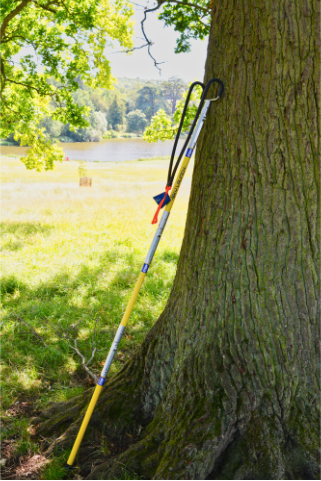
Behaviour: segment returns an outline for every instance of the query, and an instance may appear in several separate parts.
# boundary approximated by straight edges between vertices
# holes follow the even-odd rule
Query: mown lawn
[[[6,442],[1,458],[40,454],[41,446],[30,439],[28,424],[31,411],[40,410],[49,402],[68,399],[91,387],[91,380],[81,366],[80,360],[62,337],[64,333],[77,338],[79,349],[87,359],[91,356],[94,329],[96,323],[95,347],[100,348],[89,368],[98,376],[155,231],[151,223],[156,206],[152,197],[164,190],[167,174],[168,158],[163,158],[117,163],[87,163],[93,182],[93,187],[79,187],[78,162],[72,161],[57,165],[55,171],[39,173],[27,170],[17,158],[3,157],[2,164],[1,262],[2,324],[1,342],[2,352],[1,368],[3,425],[2,437]],[[192,169],[190,166],[152,265],[149,271],[112,368],[113,373],[117,371],[140,343],[164,307],[172,285],[184,229]],[[61,474],[52,463],[43,470],[41,479],[59,479]],[[3,478],[10,477],[10,458],[4,466]]]

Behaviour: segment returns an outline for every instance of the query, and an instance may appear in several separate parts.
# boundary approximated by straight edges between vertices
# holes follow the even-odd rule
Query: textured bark
[[[213,105],[198,144],[186,230],[173,288],[165,310],[135,355],[109,383],[100,400],[91,425],[96,430],[103,416],[109,435],[130,430],[134,433],[139,424],[147,427],[140,440],[119,456],[99,465],[90,476],[91,479],[118,479],[120,462],[147,479],[318,479],[319,428],[318,413],[319,386],[318,319],[319,230],[317,222],[320,216],[318,197],[319,170],[318,101],[319,96],[318,3],[312,0],[244,0],[240,3],[223,0],[214,4],[205,79],[217,76],[224,81],[226,90],[223,99]],[[74,434],[80,418],[67,407],[65,413],[55,416],[40,429],[48,430],[58,418],[76,420],[66,434]],[[65,435],[55,443],[72,442],[74,437]]]

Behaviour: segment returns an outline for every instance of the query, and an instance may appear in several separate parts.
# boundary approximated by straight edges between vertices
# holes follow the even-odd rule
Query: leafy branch
[[[5,17],[0,27],[0,36],[1,40],[4,35],[5,31],[8,26],[9,22],[21,12],[31,1],[32,0],[22,0],[22,2],[11,12]]]
[[[108,60],[105,55],[105,47],[109,39],[118,41],[122,48],[131,49],[132,43],[133,23],[130,19],[133,13],[133,9],[128,0],[78,0],[2,0],[2,23],[0,28],[1,48],[0,64],[2,109],[1,114],[1,139],[13,135],[16,141],[21,139],[21,145],[28,145],[29,149],[26,157],[21,158],[28,169],[51,170],[55,162],[63,158],[62,150],[48,140],[40,126],[44,118],[50,117],[76,129],[87,127],[87,109],[74,101],[73,93],[80,88],[80,80],[91,88],[112,88],[114,80]],[[20,51],[27,46],[33,46],[33,53]],[[14,61],[20,53],[20,60],[18,64]]]

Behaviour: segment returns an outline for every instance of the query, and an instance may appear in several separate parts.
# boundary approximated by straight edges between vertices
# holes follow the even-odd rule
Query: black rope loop
[[[205,86],[202,82],[197,81],[192,83],[189,89],[186,99],[180,122],[177,133],[175,139],[170,161],[166,186],[171,186],[174,181],[175,175],[182,158],[186,150],[188,144],[192,135],[197,122],[199,116],[203,107],[204,102],[211,85],[215,82],[220,85],[220,89],[218,95],[215,100],[221,97],[224,90],[224,84],[220,79],[216,78],[211,78]],[[178,142],[181,132],[184,120],[191,95],[193,90],[196,85],[200,85],[202,87],[203,91],[197,111],[185,142],[173,169],[174,158]]]

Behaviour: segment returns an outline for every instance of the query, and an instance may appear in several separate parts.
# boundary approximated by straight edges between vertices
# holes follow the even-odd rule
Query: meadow
[[[88,361],[95,346],[97,350],[89,369],[98,376],[140,270],[156,228],[151,223],[156,207],[152,197],[164,191],[169,159],[164,157],[124,162],[87,163],[88,174],[93,180],[92,187],[79,187],[78,161],[58,163],[54,171],[44,172],[27,171],[18,158],[3,156],[1,170],[2,187],[1,226],[1,328],[2,457],[2,477],[7,480],[14,474],[11,460],[42,453],[42,445],[30,437],[28,426],[31,415],[43,409],[49,402],[67,400],[90,388],[95,383],[82,367],[80,357],[73,351],[65,338],[76,339],[79,350]],[[187,173],[152,265],[149,271],[112,367],[111,374],[116,373],[141,342],[160,314],[170,293],[184,231],[192,171],[191,166]],[[37,475],[44,479],[60,479],[64,474],[54,469],[53,460]]]

